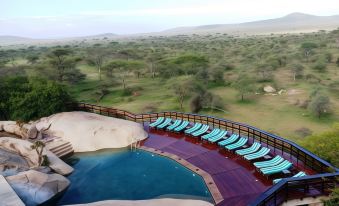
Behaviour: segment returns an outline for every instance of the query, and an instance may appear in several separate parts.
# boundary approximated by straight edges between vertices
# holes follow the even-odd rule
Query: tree
[[[301,48],[302,48],[304,52],[304,56],[305,56],[307,63],[309,60],[309,58],[312,53],[312,50],[318,47],[318,45],[312,42],[304,42],[303,44],[302,42]]]
[[[73,82],[73,83],[81,80],[84,79],[85,75],[84,75],[79,71],[81,70],[76,69],[76,64],[82,59],[75,57],[68,56],[73,53],[70,50],[66,49],[55,49],[48,56],[49,58],[49,62],[56,71],[56,78],[59,82],[68,81]]]
[[[154,78],[155,78],[155,76],[157,69],[157,64],[158,62],[161,58],[161,56],[156,52],[154,48],[151,48],[149,54],[148,52],[146,59],[148,63],[149,61],[149,70],[151,74],[151,77]]]
[[[339,66],[339,56],[336,61],[336,64],[338,68]]]
[[[319,60],[313,65],[312,69],[313,69],[319,72],[323,72],[326,71],[327,68],[326,63],[320,60]]]
[[[332,53],[325,53],[325,58],[327,63],[331,63],[333,59],[333,57]]]
[[[39,59],[39,56],[37,55],[29,55],[26,57],[27,61],[31,64],[35,64]]]
[[[181,110],[183,110],[183,105],[185,98],[189,95],[193,88],[192,87],[192,81],[187,81],[187,80],[182,82],[176,83],[173,86],[174,93],[177,97],[180,107]]]
[[[212,69],[210,72],[210,75],[213,82],[220,84],[223,84],[225,80],[224,77],[224,72],[222,68],[214,68],[216,69]]]
[[[259,79],[258,81],[262,82],[271,81],[273,78],[273,73],[272,75],[273,68],[272,66],[265,64],[259,64],[256,68],[256,72],[258,73]]]
[[[293,79],[295,82],[296,78],[297,78],[301,77],[303,74],[304,69],[303,65],[299,64],[294,64],[290,66],[291,70],[291,71],[293,75]]]
[[[330,111],[330,101],[329,97],[326,96],[320,93],[317,94],[313,96],[309,104],[308,109],[319,118],[323,115],[329,113]]]
[[[253,92],[255,90],[254,87],[254,82],[253,78],[252,78],[245,74],[246,75],[239,75],[238,79],[233,83],[233,87],[236,88],[239,92],[241,97],[241,101],[244,101],[244,96],[249,93]]]
[[[43,163],[49,162],[48,159],[49,158],[45,155],[43,155],[43,152],[45,145],[42,141],[36,141],[31,145],[31,149],[37,150],[36,151],[38,155],[38,166],[46,166],[48,165],[43,165]]]
[[[101,48],[97,49],[94,49],[89,51],[88,53],[88,57],[87,59],[88,63],[95,66],[98,72],[99,81],[103,80],[102,79],[102,68],[104,64],[105,61],[106,51]]]
[[[319,134],[315,134],[311,136],[304,138],[300,143],[302,146],[319,156],[332,163],[334,166],[339,167],[339,149],[338,151],[339,145],[339,123],[335,123],[330,130]]]
[[[32,79],[28,79],[27,77],[15,77],[13,78],[5,78],[1,79],[2,84],[0,86],[0,96],[2,97],[0,100],[0,114],[1,119],[10,119],[15,120],[26,121],[33,120],[59,112],[66,111],[67,109],[67,103],[73,101],[64,86],[54,82],[36,78]]]
[[[122,81],[123,87],[123,89],[126,89],[126,77],[131,70],[137,66],[135,65],[139,65],[140,64],[134,61],[120,60],[113,60],[115,61],[111,61],[104,66],[105,70],[107,70],[109,75],[112,76],[114,71],[118,71],[117,72]]]

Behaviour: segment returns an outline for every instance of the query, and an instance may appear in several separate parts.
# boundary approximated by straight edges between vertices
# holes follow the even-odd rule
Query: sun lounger
[[[187,121],[183,121],[179,126],[173,129],[173,131],[178,132],[182,131],[182,130],[186,129],[186,128],[189,124],[189,122]]]
[[[270,175],[278,173],[288,169],[291,167],[292,167],[293,164],[287,160],[284,160],[284,161],[277,165],[270,167],[261,168],[260,171],[265,175]]]
[[[162,129],[170,124],[172,120],[171,118],[166,118],[164,122],[157,126],[157,128]]]
[[[239,135],[235,134],[232,134],[234,135],[230,135],[232,136],[222,141],[218,142],[218,145],[223,147],[234,142],[238,139]]]
[[[306,176],[308,175],[304,172],[300,171],[300,172],[296,174],[293,176],[291,177],[301,177]],[[282,180],[284,178],[281,178],[273,180],[274,185],[275,184]]]
[[[163,117],[159,117],[157,120],[149,125],[151,127],[156,127],[156,126],[161,124],[163,122],[165,118]]]
[[[238,141],[232,144],[228,145],[227,145],[224,147],[228,150],[231,150],[239,148],[243,146],[247,143],[248,139],[243,137],[241,137]]]
[[[255,142],[249,147],[244,149],[236,150],[236,154],[243,156],[249,154],[256,152],[261,146],[261,144],[257,142]]]
[[[285,159],[278,155],[273,158],[273,159],[265,161],[257,162],[253,163],[255,167],[259,168],[270,167],[276,165],[280,163]]]
[[[269,153],[270,151],[270,149],[265,147],[263,147],[258,151],[256,152],[251,154],[245,155],[243,157],[248,160],[252,160],[257,159],[263,157]]]
[[[214,136],[221,132],[221,130],[217,128],[214,129],[209,133],[202,136],[200,137],[204,140],[210,139],[209,138]]]
[[[170,131],[177,127],[182,123],[182,120],[178,119],[176,120],[175,120],[173,124],[167,127],[168,128],[166,129]]]
[[[186,134],[190,134],[198,130],[202,127],[202,124],[200,123],[194,123],[196,124],[192,127],[184,131]]]
[[[221,132],[214,136],[209,138],[208,141],[212,143],[214,143],[222,139],[226,136],[228,132],[224,130],[221,130]]]
[[[191,135],[195,137],[199,136],[205,133],[209,129],[209,125],[203,125],[199,130],[192,133]]]

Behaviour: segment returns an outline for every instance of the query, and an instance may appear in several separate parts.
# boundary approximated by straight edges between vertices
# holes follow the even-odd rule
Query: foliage
[[[330,162],[334,165],[334,166],[339,167],[339,158],[338,160],[339,152],[339,140],[338,142],[339,136],[339,123],[337,123],[333,125],[332,129],[326,132],[320,134],[316,134],[305,138],[300,142],[301,145],[317,155]]]
[[[324,202],[325,206],[335,206],[339,205],[339,188],[337,187],[335,188],[334,188],[329,196],[329,200],[327,200]]]
[[[41,79],[33,78],[35,79],[29,79],[25,77],[16,77],[12,78],[2,79],[0,86],[0,95],[3,97],[0,99],[0,103],[1,119],[7,119],[20,120],[27,121],[50,115],[59,112],[66,110],[66,103],[72,100],[67,92],[65,87],[57,83]]]
[[[233,83],[233,87],[237,89],[239,92],[241,97],[241,101],[245,101],[244,100],[245,95],[255,91],[254,86],[254,82],[253,78],[252,78],[245,74],[246,75],[239,75],[239,76],[235,82]]]
[[[297,78],[301,78],[303,75],[304,68],[303,65],[299,64],[294,64],[290,66],[290,68],[292,72],[293,76],[293,77],[294,82]]]
[[[325,114],[326,114],[330,113],[330,109],[331,109],[330,105],[330,101],[329,97],[324,95],[325,94],[320,93],[313,95],[313,96],[308,106],[308,109],[315,115],[319,118]]]
[[[38,163],[39,165],[37,166],[47,166],[49,165],[49,161],[47,156],[42,154],[44,153],[43,152],[45,145],[42,141],[36,141],[31,145],[31,149],[34,149],[36,152],[38,156]]]
[[[312,68],[317,71],[320,72],[324,72],[327,68],[326,63],[320,60],[318,61],[314,64]]]

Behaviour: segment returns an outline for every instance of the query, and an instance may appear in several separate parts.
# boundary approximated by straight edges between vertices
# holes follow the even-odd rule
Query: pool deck
[[[162,155],[167,156],[177,161],[203,177],[215,201],[218,206],[226,206],[230,205],[235,206],[242,206],[247,205],[256,199],[259,195],[272,186],[272,182],[255,170],[254,166],[250,163],[231,153],[220,150],[218,146],[207,143],[202,143],[195,138],[186,136],[182,133],[174,133],[161,130],[149,129],[149,127],[145,125],[145,130],[149,133],[149,137],[142,144],[144,149]]]

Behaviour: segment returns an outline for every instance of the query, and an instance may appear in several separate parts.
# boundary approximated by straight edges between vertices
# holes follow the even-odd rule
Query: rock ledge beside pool
[[[39,131],[44,130],[45,133],[51,136],[57,136],[71,143],[75,152],[83,152],[94,151],[107,148],[121,148],[126,147],[134,143],[147,138],[148,134],[143,128],[142,124],[137,123],[130,121],[109,117],[104,116],[92,113],[82,112],[63,112],[44,118],[43,118],[36,122],[36,127]]]

